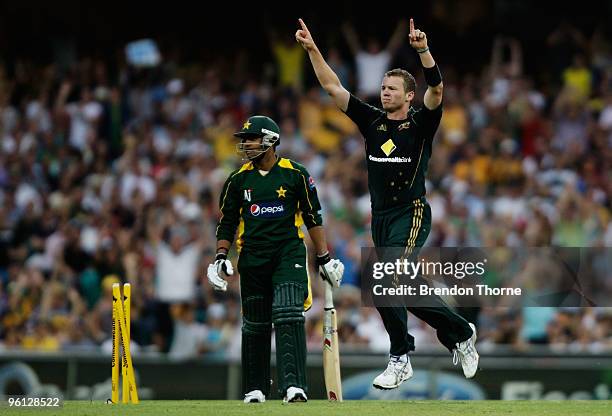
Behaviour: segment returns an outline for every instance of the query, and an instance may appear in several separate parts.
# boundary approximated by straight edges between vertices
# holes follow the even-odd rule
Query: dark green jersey
[[[410,108],[407,119],[401,120],[389,120],[383,110],[368,105],[351,94],[346,114],[358,127],[365,140],[368,175],[368,185],[371,197],[372,209],[374,213],[398,206],[404,206],[425,195],[425,176],[432,149],[432,141],[441,119],[442,104],[432,111],[423,106],[419,109]]]
[[[304,238],[300,227],[305,224],[308,229],[314,226],[322,225],[321,209],[313,179],[302,165],[285,158],[279,158],[272,168],[265,176],[250,161],[231,174],[225,183],[220,198],[221,217],[216,232],[217,240],[228,240],[232,242],[238,228],[237,246],[239,250],[243,248],[265,248],[277,246],[285,241]]]

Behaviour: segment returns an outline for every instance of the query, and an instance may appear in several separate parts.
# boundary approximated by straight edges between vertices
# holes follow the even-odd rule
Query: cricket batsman
[[[296,39],[307,52],[318,80],[338,107],[357,125],[365,140],[369,185],[372,209],[372,237],[376,247],[403,247],[406,254],[414,256],[425,242],[431,228],[431,209],[425,198],[425,175],[432,152],[434,136],[442,116],[443,83],[441,73],[428,47],[426,33],[415,28],[411,18],[409,41],[419,56],[427,86],[422,107],[412,107],[411,103],[415,96],[416,84],[413,75],[402,69],[394,69],[386,73],[381,82],[380,97],[383,109],[370,106],[346,90],[335,73],[325,61],[305,23],[300,19],[300,28],[296,33]],[[414,375],[408,355],[414,348],[414,338],[407,332],[407,310],[437,330],[437,338],[453,355],[454,364],[461,363],[465,378],[474,377],[480,359],[475,348],[476,328],[448,307],[440,297],[430,298],[431,307],[377,307],[390,338],[390,358],[387,368],[373,380],[373,386],[380,389],[394,389]]]
[[[227,287],[226,277],[233,275],[233,266],[227,256],[237,231],[236,243],[239,254],[237,267],[239,272],[243,321],[242,330],[242,378],[245,403],[262,403],[270,392],[271,329],[274,324],[276,344],[278,389],[284,402],[307,402],[305,314],[313,302],[308,272],[307,253],[301,227],[305,224],[316,250],[319,273],[334,286],[340,286],[345,266],[338,260],[330,258],[320,212],[321,208],[314,180],[303,166],[296,162],[276,155],[276,148],[280,143],[280,128],[270,117],[258,115],[249,118],[234,136],[239,138],[238,150],[248,162],[230,175],[225,183],[220,196],[221,217],[216,230],[217,246],[215,262],[208,266],[207,275],[209,282],[216,290],[225,291]]]

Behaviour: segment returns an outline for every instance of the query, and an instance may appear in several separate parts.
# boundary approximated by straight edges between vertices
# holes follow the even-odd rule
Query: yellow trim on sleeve
[[[308,296],[307,297],[304,302],[304,311],[308,311],[311,307],[313,302],[313,297],[312,292],[311,281],[308,262],[308,252],[306,244],[304,243],[305,248],[306,246],[306,260],[305,264],[307,275]]]
[[[301,227],[304,225],[303,219],[302,217],[302,213],[298,211],[295,215],[295,223],[294,223],[296,227],[298,232],[298,236],[300,239],[304,239],[304,234]]]
[[[240,218],[238,230],[238,238],[236,242],[236,245],[238,253],[240,253],[244,243],[243,239],[244,231],[245,226],[243,216],[242,218],[242,213],[243,209],[241,207],[240,210]]]

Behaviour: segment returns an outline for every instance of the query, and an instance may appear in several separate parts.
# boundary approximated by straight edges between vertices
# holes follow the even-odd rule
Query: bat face
[[[325,382],[328,400],[333,401],[342,401],[342,392],[339,359],[339,355],[336,312],[335,309],[326,309],[324,312],[323,339],[323,365]]]

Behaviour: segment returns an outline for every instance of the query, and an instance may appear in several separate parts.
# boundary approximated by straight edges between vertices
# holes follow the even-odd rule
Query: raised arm
[[[502,36],[498,36],[493,40],[493,45],[490,64],[490,71],[489,76],[491,80],[495,79],[499,74],[501,70],[502,66],[503,58],[503,50],[504,42]]]
[[[349,47],[353,55],[357,55],[361,49],[361,46],[359,42],[359,39],[353,27],[350,23],[344,23],[342,26],[342,31]]]
[[[64,81],[61,85],[55,101],[54,112],[61,113],[65,111],[67,98],[72,90],[72,84],[68,81]]]
[[[428,47],[426,34],[418,29],[415,29],[412,17],[410,20],[410,30],[409,34],[410,44],[418,53],[423,67],[425,77],[428,87],[424,96],[424,104],[430,111],[436,108],[442,103],[443,93],[443,85],[440,72]]]
[[[347,110],[350,96],[349,92],[343,87],[338,77],[335,73],[329,66],[318,49],[307,27],[301,18],[299,21],[301,29],[297,30],[295,36],[297,41],[307,52],[316,75],[322,87],[332,98],[337,107],[345,112]]]
[[[523,67],[523,60],[522,47],[520,41],[517,39],[512,38],[509,42],[511,59],[509,69],[509,75],[513,77],[519,77],[522,75]]]
[[[401,45],[402,41],[403,41],[406,34],[407,25],[405,19],[401,19],[399,22],[386,47],[386,50],[393,55]]]

